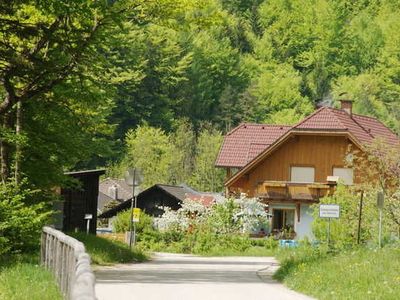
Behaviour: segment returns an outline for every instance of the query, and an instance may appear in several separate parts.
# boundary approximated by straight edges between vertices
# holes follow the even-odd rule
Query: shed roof
[[[99,191],[104,194],[110,196],[109,191],[109,190],[112,186],[116,186],[118,189],[118,199],[121,200],[126,200],[132,197],[132,187],[128,186],[125,181],[124,179],[107,178],[99,183]]]
[[[170,196],[174,198],[179,202],[181,202],[187,198],[189,194],[194,197],[201,196],[201,193],[198,192],[185,185],[174,185],[160,184],[156,184],[151,187],[141,192],[137,196],[139,200],[146,197],[146,194],[156,189],[161,190]],[[113,208],[99,215],[99,218],[109,218],[116,215],[119,212],[125,210],[129,208],[131,204],[131,198]]]
[[[80,177],[84,176],[97,175],[99,176],[105,174],[105,169],[94,169],[92,170],[88,170],[76,171],[66,172],[63,174],[68,175],[74,177]]]

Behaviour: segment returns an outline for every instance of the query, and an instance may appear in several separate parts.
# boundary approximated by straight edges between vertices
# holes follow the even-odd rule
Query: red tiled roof
[[[293,127],[294,129],[317,130],[330,130],[339,131],[341,130],[350,132],[360,143],[368,143],[373,140],[373,136],[370,134],[362,127],[347,113],[345,111],[328,107],[322,107],[305,119]]]
[[[375,138],[377,138],[385,140],[388,144],[393,145],[398,145],[400,141],[398,136],[382,123],[378,120],[372,117],[365,116],[353,114],[353,118],[357,123],[361,125],[361,127],[365,130]]]
[[[211,195],[195,194],[186,194],[186,199],[191,200],[197,202],[201,204],[205,207],[211,207],[214,203],[215,205],[216,201],[215,197]]]
[[[281,125],[253,124],[247,124],[245,123],[240,125],[231,131],[225,136],[224,141],[216,161],[215,165],[222,167],[236,167],[240,168],[246,165],[250,161],[257,156],[288,131],[292,127]]]
[[[351,115],[342,110],[328,107],[322,107],[309,116],[292,127],[279,125],[255,124],[241,124],[226,135],[218,156],[216,162],[216,166],[224,167],[236,167],[241,168],[245,166],[256,157],[266,150],[270,145],[274,143],[289,131],[297,131],[312,130],[319,131],[348,132],[361,144],[369,144],[376,138],[382,138],[389,144],[394,145],[398,145],[400,141],[399,137],[383,124],[375,118],[353,114]]]

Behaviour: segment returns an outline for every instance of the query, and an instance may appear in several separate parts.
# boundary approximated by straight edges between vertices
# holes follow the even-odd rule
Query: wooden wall
[[[61,190],[61,194],[64,200],[63,219],[63,232],[73,231],[77,229],[80,231],[86,231],[86,226],[85,214],[92,214],[93,218],[90,222],[89,232],[96,235],[97,215],[97,206],[99,183],[99,176],[105,173],[103,171],[91,172],[93,173],[86,172],[82,172],[82,174],[76,173],[69,175],[80,181],[80,187],[76,188],[64,188]]]
[[[344,160],[350,144],[354,149],[356,148],[348,138],[344,136],[328,136],[306,135],[297,135],[291,137],[283,144],[245,175],[234,183],[228,188],[233,191],[247,192],[249,196],[253,196],[258,183],[265,181],[290,181],[290,170],[291,166],[309,166],[315,168],[315,182],[326,182],[327,176],[332,175],[334,167],[345,167]]]
[[[181,206],[179,200],[174,197],[156,186],[154,186],[147,191],[138,195],[137,200],[137,206],[143,210],[149,215],[157,217],[163,214],[165,212],[158,207],[165,207],[163,206],[169,207],[173,210],[178,210]]]

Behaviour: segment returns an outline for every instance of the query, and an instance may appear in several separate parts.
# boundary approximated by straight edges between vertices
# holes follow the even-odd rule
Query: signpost
[[[377,205],[379,212],[379,232],[378,236],[379,242],[379,248],[381,248],[382,240],[382,212],[384,204],[384,194],[382,191],[377,193]]]
[[[93,217],[93,215],[91,214],[85,214],[85,218],[83,219],[87,220],[87,234],[89,234],[90,225],[90,221]]]
[[[362,213],[363,203],[364,191],[361,191],[361,194],[359,206],[359,215],[358,222],[357,239],[357,244],[360,244],[361,232],[361,227]]]
[[[133,224],[133,243],[135,246],[136,242],[136,223],[138,223],[139,222],[141,209],[140,208],[134,207],[132,213],[131,212],[132,218],[132,220],[131,220]],[[136,196],[135,198],[135,206],[136,206]]]
[[[133,214],[132,221],[137,223],[138,222],[139,222],[141,210],[140,208],[133,208]]]
[[[319,214],[320,218],[328,218],[328,230],[327,237],[328,247],[330,244],[330,226],[331,218],[339,218],[340,216],[340,206],[336,204],[320,204],[319,209]]]
[[[131,212],[130,221],[130,235],[129,244],[130,250],[132,247],[132,241],[135,245],[136,239],[136,223],[134,220],[134,208],[137,209],[137,197],[135,193],[135,187],[140,185],[143,180],[142,175],[139,169],[133,168],[135,169],[130,169],[125,172],[125,182],[130,186],[132,186]],[[139,213],[140,215],[140,211],[139,209]],[[132,230],[133,227],[133,232]]]

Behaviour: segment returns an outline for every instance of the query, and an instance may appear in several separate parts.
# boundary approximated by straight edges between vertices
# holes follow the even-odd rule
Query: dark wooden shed
[[[199,192],[185,185],[175,186],[177,185],[156,184],[151,187],[143,191],[137,195],[137,206],[147,213],[146,214],[157,217],[163,214],[164,212],[163,208],[168,207],[174,210],[178,210],[183,202],[186,200],[190,200],[198,202],[207,207],[212,206],[221,195],[210,193]],[[115,216],[120,212],[129,209],[131,205],[132,198],[121,203],[115,207],[104,212],[97,217],[99,218],[103,218],[107,219]]]
[[[169,207],[173,210],[180,209],[182,201],[186,199],[188,194],[197,194],[199,193],[185,186],[178,186],[162,184],[156,184],[149,188],[138,194],[137,199],[137,206],[143,210],[148,214],[153,216],[157,216],[161,215],[164,211],[159,207]],[[131,204],[131,199],[128,199],[117,206],[99,215],[99,218],[110,218],[114,216],[118,213],[122,211],[130,208]]]
[[[92,216],[89,227],[89,232],[96,235],[97,213],[97,206],[99,187],[99,177],[105,173],[105,170],[86,170],[88,171],[69,172],[65,174],[79,181],[79,186],[75,188],[61,188],[61,195],[64,201],[63,204],[63,224],[62,229],[64,232],[77,230],[82,231],[86,231],[87,224],[85,218],[85,214],[91,214]]]

